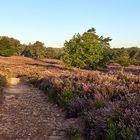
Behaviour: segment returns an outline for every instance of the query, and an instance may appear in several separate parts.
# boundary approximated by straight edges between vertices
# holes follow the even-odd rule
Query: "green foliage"
[[[122,65],[123,66],[127,66],[131,64],[138,65],[140,65],[140,48],[134,47],[130,47],[132,48],[116,48],[110,49],[110,52],[108,56],[109,56],[110,60],[110,62],[114,63],[118,63]]]
[[[0,39],[0,55],[3,56],[9,56],[16,55],[20,55],[22,50],[22,45],[21,45],[19,40],[12,38],[4,36],[1,36]]]
[[[63,92],[58,94],[57,97],[57,99],[56,99],[59,105],[63,107],[67,107],[70,103],[74,96],[74,94],[72,90],[68,88],[64,88]]]
[[[82,45],[80,45],[81,43],[81,36],[82,35],[78,34],[74,36],[73,37],[69,42],[67,40],[64,45],[65,46],[64,49],[64,56],[63,60],[65,64],[65,65],[70,66],[80,67],[84,67],[85,66],[85,62],[83,61],[84,57],[83,59],[84,55],[84,52],[80,46]]]
[[[5,82],[5,80],[1,79],[0,80],[0,86],[4,86]]]
[[[126,55],[122,56],[122,57],[118,59],[118,63],[122,65],[122,66],[126,66],[130,65],[130,60],[129,56]]]
[[[81,140],[81,135],[79,131],[80,130],[74,127],[68,127],[70,128],[66,129],[66,132],[70,140]]]
[[[93,105],[95,110],[99,109],[105,106],[104,102],[101,100],[95,100]]]
[[[25,49],[22,53],[22,55],[29,57],[37,58],[41,58],[45,57],[46,49],[43,43],[38,41],[37,41],[33,44],[31,44],[27,45]]]
[[[45,47],[43,43],[38,41],[37,41],[32,45],[33,49],[33,54],[35,58],[41,58],[45,56]]]
[[[46,48],[42,42],[37,41],[33,44],[26,45],[26,46],[23,52],[22,51],[22,55],[29,57],[38,58],[51,58],[60,59],[63,55],[63,49],[59,48],[50,48],[52,47]]]
[[[63,56],[63,49],[61,48],[55,48],[50,47],[46,48],[46,56],[47,58],[56,59],[61,59]]]
[[[96,30],[93,28],[91,29],[88,30],[88,31],[81,35],[79,33],[74,35],[73,38],[68,41],[65,42],[64,46],[64,56],[63,60],[64,64],[68,66],[72,66],[80,68],[84,68],[85,67],[95,69],[93,68],[97,68],[97,66],[105,66],[108,61],[108,60],[105,54],[107,53],[106,51],[109,46],[110,46],[108,42],[112,40],[109,38],[103,38],[102,36],[100,37],[96,34]]]
[[[74,133],[74,134],[70,136],[70,140],[81,140],[81,138],[80,133],[76,132],[78,133]]]
[[[116,128],[116,127],[112,120],[109,120],[108,123],[108,131],[107,135],[105,139],[108,140],[116,140],[116,136],[115,136],[117,131]]]
[[[20,56],[20,55],[28,57],[37,58],[47,58],[62,59],[65,65],[67,66],[71,66],[81,68],[99,69],[106,68],[107,64],[110,63],[118,63],[123,66],[127,66],[131,64],[136,65],[140,65],[140,48],[136,47],[126,48],[110,48],[110,44],[108,43],[112,40],[109,37],[105,38],[102,36],[98,36],[96,33],[96,28],[92,28],[82,34],[75,34],[70,40],[65,42],[64,44],[64,48],[52,48],[50,47],[46,48],[43,42],[37,41],[35,43],[26,45],[25,44],[21,44],[20,41],[14,38],[5,36],[0,36],[0,56],[14,56],[12,55]]]
[[[124,124],[122,123],[120,127],[116,127],[114,122],[110,119],[108,122],[108,131],[107,135],[105,139],[108,140],[132,140],[133,139],[133,135],[132,134]]]
[[[114,62],[117,63],[121,64],[122,66],[126,66],[130,64],[130,58],[128,54],[126,49],[124,48],[114,48],[116,49],[112,49],[111,52],[111,60],[114,64]]]
[[[130,57],[131,58],[135,58],[139,55],[140,49],[136,47],[131,47],[133,48],[128,48],[127,50]]]
[[[0,46],[0,56],[6,56],[6,57],[14,55],[15,49],[15,47],[11,46]]]
[[[129,55],[131,59],[131,64],[138,65],[140,65],[140,48],[134,47],[130,48],[127,49]]]
[[[125,140],[133,140],[133,135],[126,126],[125,126],[122,122],[121,127],[118,133],[119,133],[118,138],[118,140],[122,139]]]
[[[46,57],[46,48],[42,42],[37,41],[33,44],[25,45],[20,43],[20,41],[16,39],[4,36],[1,36],[0,39],[0,56],[11,56],[15,55],[18,56],[16,55],[20,56],[21,55],[29,57],[38,58],[42,58]]]

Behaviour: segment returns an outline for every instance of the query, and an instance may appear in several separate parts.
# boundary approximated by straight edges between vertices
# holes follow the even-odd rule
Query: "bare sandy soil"
[[[8,85],[5,87],[4,92],[4,100],[2,105],[0,108],[0,140],[66,140],[64,129],[65,120],[64,113],[55,105],[49,102],[46,96],[37,89],[31,86],[27,85],[20,81],[20,79],[15,78],[11,78],[9,81]]]

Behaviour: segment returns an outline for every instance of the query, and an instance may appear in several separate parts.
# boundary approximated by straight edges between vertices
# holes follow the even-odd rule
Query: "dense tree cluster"
[[[0,39],[0,55],[3,56],[19,55],[20,55],[24,48],[21,44],[19,40],[12,38],[7,37],[5,36],[1,36]]]
[[[124,66],[130,65],[131,64],[136,65],[140,65],[140,48],[136,47],[132,47],[130,48],[114,48],[110,49],[110,62],[114,63],[118,63]]]
[[[63,48],[55,48],[49,47],[47,48],[46,49],[46,57],[49,58],[61,59],[62,58],[64,53]]]
[[[127,48],[127,51],[128,53],[132,64],[136,65],[140,65],[140,48],[136,47],[131,47],[133,48]]]
[[[46,48],[44,44],[45,43],[43,43],[39,41],[34,42],[36,43],[31,44],[31,43],[27,45],[23,44],[21,44],[19,40],[5,36],[1,36],[0,39],[0,56],[10,56],[15,55],[19,56],[21,55],[26,57],[39,58],[56,58],[60,59],[63,54],[63,49],[61,48],[50,48],[52,47]]]
[[[42,58],[45,57],[46,49],[43,43],[38,41],[37,40],[34,44],[30,44],[26,46],[24,50],[21,54],[22,55],[28,57],[38,58]]]
[[[115,49],[110,49],[110,62],[114,63],[118,63],[124,66],[126,66],[130,64],[130,57],[128,53],[127,49],[123,48],[113,48]]]

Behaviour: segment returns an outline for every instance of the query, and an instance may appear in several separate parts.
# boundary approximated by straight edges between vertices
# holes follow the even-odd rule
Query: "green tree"
[[[114,62],[117,63],[118,63],[122,65],[123,66],[128,66],[131,62],[131,60],[129,56],[128,52],[126,48],[114,48],[116,49],[112,49],[111,60],[114,64]]]
[[[26,46],[23,52],[22,51],[22,55],[29,57],[38,58],[44,58],[46,54],[46,49],[43,43],[39,41],[37,41],[33,44],[26,45]]]
[[[127,49],[129,56],[131,60],[131,63],[135,65],[140,65],[140,48],[136,47],[132,47]]]
[[[107,53],[107,50],[110,46],[109,41],[111,41],[111,39],[109,38],[104,38],[103,36],[99,37],[96,33],[96,32],[95,28],[91,28],[86,32],[81,35],[79,33],[74,35],[73,38],[68,41],[65,42],[64,47],[64,56],[63,60],[66,65],[71,66],[77,67],[80,68],[86,67],[91,68],[93,69],[98,67],[98,66],[102,67],[106,65],[108,61],[105,54]]]
[[[22,45],[21,45],[19,40],[5,36],[1,36],[0,39],[0,55],[4,56],[19,55],[21,54],[22,50]]]
[[[57,59],[61,59],[63,56],[63,48],[55,48],[49,47],[47,48],[46,49],[46,57],[49,58],[54,59],[52,58]]]
[[[15,47],[11,46],[10,47],[8,46],[1,46],[0,44],[0,56],[6,56],[6,57],[14,55],[15,51]]]
[[[37,41],[32,45],[33,49],[33,54],[35,58],[41,58],[45,56],[45,53],[46,49],[44,45],[45,44],[39,41]]]

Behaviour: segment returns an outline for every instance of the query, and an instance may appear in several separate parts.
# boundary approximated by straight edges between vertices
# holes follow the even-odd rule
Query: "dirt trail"
[[[9,85],[6,86],[4,90],[4,99],[3,103],[0,107],[0,140],[67,140],[67,139],[63,130],[64,128],[63,124],[64,125],[66,121],[64,115],[64,113],[56,106],[48,101],[47,97],[39,90],[31,86],[27,85],[20,81],[20,79],[19,79],[14,78],[9,80]]]

